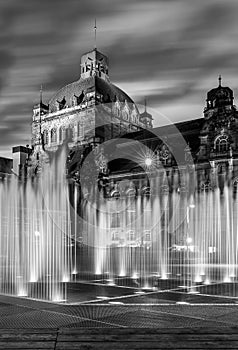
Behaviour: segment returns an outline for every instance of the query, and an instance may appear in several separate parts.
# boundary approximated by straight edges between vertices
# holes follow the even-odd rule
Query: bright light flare
[[[131,278],[133,279],[137,279],[139,276],[137,272],[134,272]]]
[[[228,276],[226,276],[223,281],[225,283],[231,283],[231,278]]]
[[[36,277],[34,276],[32,276],[29,281],[31,283],[36,283],[38,281]]]
[[[126,275],[126,273],[124,269],[122,269],[119,274],[119,277],[125,277]]]
[[[98,267],[97,268],[95,272],[96,275],[101,275],[102,273],[101,269]]]
[[[145,160],[145,164],[148,168],[149,167],[152,165],[153,161],[150,157],[146,157]]]
[[[198,276],[195,277],[194,282],[199,283],[203,281],[202,277],[198,275]]]
[[[70,281],[70,279],[68,275],[64,275],[62,279],[62,282],[66,283]]]
[[[18,292],[17,296],[22,297],[26,297],[27,295],[27,291],[25,289],[21,288],[20,288]]]
[[[163,280],[167,280],[168,278],[168,276],[164,273],[162,273],[161,279]]]

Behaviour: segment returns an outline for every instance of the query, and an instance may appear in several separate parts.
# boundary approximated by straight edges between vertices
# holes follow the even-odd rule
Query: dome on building
[[[86,142],[94,137],[101,140],[112,137],[112,135],[121,135],[129,131],[133,131],[152,127],[152,118],[150,115],[140,116],[138,108],[131,98],[122,90],[118,87],[110,82],[108,64],[108,57],[95,48],[81,56],[80,67],[80,77],[75,81],[61,88],[49,101],[48,107],[42,103],[42,90],[40,97],[40,104],[34,107],[33,112],[32,134],[33,145],[39,145],[44,144],[45,149],[55,151],[60,144],[66,139],[71,141],[71,146],[79,143]],[[114,124],[114,128],[111,126],[98,128],[98,123],[104,115],[100,115],[101,109],[96,108],[105,104],[109,105],[104,109],[107,122]]]
[[[82,78],[72,83],[65,86],[58,91],[49,102],[49,111],[54,112],[62,108],[75,106],[75,100],[78,104],[82,103],[85,98],[89,100],[92,95],[98,100],[102,103],[110,103],[118,101],[123,102],[127,101],[128,104],[134,104],[133,100],[122,90],[113,84],[108,80],[106,80],[95,75],[87,78]]]
[[[234,97],[233,96],[233,91],[228,87],[223,87],[221,84],[221,76],[219,76],[219,85],[218,87],[211,90],[207,93],[207,109],[216,108],[226,106],[232,106],[233,104]]]

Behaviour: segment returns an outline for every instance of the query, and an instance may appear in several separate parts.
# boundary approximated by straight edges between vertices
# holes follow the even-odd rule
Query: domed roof
[[[222,98],[222,99],[233,96],[233,91],[228,87],[218,86],[218,87],[213,89],[208,92],[207,97],[209,100],[213,100],[215,98]]]
[[[229,105],[233,105],[233,101],[234,97],[233,96],[233,92],[229,87],[225,87],[221,85],[221,77],[219,77],[219,86],[216,88],[211,89],[207,94],[207,106],[208,108],[213,107],[211,108],[218,107]]]
[[[111,103],[117,100],[121,102],[125,102],[126,101],[130,104],[134,104],[133,100],[122,90],[113,84],[108,81],[97,76],[92,76],[87,78],[82,78],[65,86],[58,91],[49,102],[49,111],[53,112],[58,110],[59,103],[63,103],[65,106],[69,107],[73,106],[73,98],[81,98],[80,104],[87,93],[94,92],[102,96],[102,103]]]

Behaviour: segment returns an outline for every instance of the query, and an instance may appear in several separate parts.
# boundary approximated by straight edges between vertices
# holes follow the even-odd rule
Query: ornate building
[[[49,153],[54,152],[67,140],[67,145],[74,153],[91,144],[95,146],[112,138],[117,137],[129,132],[152,128],[152,117],[144,113],[140,114],[136,105],[126,93],[110,82],[108,64],[108,57],[95,49],[81,56],[81,73],[80,78],[76,81],[63,87],[53,96],[48,105],[44,104],[41,99],[39,104],[35,105],[33,111],[32,134],[32,145],[34,150],[31,159],[31,167],[35,172],[40,168],[43,158],[44,160],[48,157],[45,152]]]
[[[108,66],[108,57],[95,49],[81,56],[81,74],[78,80],[61,88],[51,99],[48,104],[43,103],[41,96],[40,103],[34,106],[32,125],[32,145],[33,151],[29,164],[32,172],[37,172],[40,168],[42,161],[47,161],[49,155],[53,153],[65,142],[71,151],[70,159],[71,165],[79,161],[82,151],[90,145],[94,147],[108,140],[125,136],[142,142],[154,151],[158,160],[167,168],[173,168],[178,160],[175,159],[176,143],[182,143],[177,138],[177,132],[183,136],[185,144],[183,155],[179,155],[179,160],[180,165],[187,162],[189,158],[196,164],[200,186],[204,186],[204,182],[212,184],[209,173],[209,168],[221,173],[236,166],[236,160],[238,153],[237,125],[238,115],[234,102],[233,91],[228,87],[222,87],[220,76],[218,87],[213,89],[208,92],[203,118],[177,123],[173,126],[165,126],[152,129],[152,117],[146,110],[140,114],[136,105],[130,97],[123,91],[110,82]],[[112,172],[117,170],[111,163]],[[167,137],[162,143],[162,135]],[[123,167],[121,162],[119,168]]]
[[[148,147],[152,152],[153,163],[161,164],[168,174],[176,172],[179,168],[182,169],[192,165],[196,171],[198,189],[204,186],[216,186],[213,180],[213,175],[215,171],[218,175],[219,181],[224,176],[236,182],[236,177],[238,170],[237,166],[238,152],[238,113],[234,102],[233,91],[228,87],[221,86],[221,77],[219,77],[219,83],[218,87],[211,90],[207,93],[206,107],[204,109],[204,117],[199,119],[191,120],[148,130],[148,129],[127,135],[126,137],[142,143]],[[135,171],[135,164],[127,162],[128,171],[132,170]],[[129,143],[124,142],[125,156],[129,148]],[[126,168],[122,171],[125,177]],[[133,145],[130,140],[130,147]],[[114,173],[117,170],[113,169]],[[121,170],[117,169],[118,173]]]
[[[74,82],[63,87],[52,97],[48,104],[43,103],[42,96],[39,104],[35,105],[33,110],[32,131],[32,151],[28,148],[14,148],[15,152],[14,158],[25,160],[20,162],[20,173],[33,176],[41,171],[42,164],[49,162],[55,152],[65,144],[68,153],[67,162],[68,175],[73,184],[86,187],[84,193],[90,193],[90,185],[97,183],[104,196],[109,199],[127,198],[128,195],[139,196],[163,193],[186,192],[189,200],[198,192],[211,190],[217,188],[223,193],[224,184],[228,183],[236,189],[238,180],[238,113],[234,103],[233,91],[228,87],[223,87],[220,76],[218,86],[207,93],[206,105],[204,111],[204,117],[161,127],[153,128],[152,123],[153,118],[146,108],[144,112],[140,113],[137,106],[127,94],[110,82],[107,56],[95,49],[81,56],[81,71],[80,78]],[[86,180],[82,186],[80,178],[82,167],[86,175]],[[85,160],[91,152],[93,156],[93,165]],[[108,141],[111,141],[109,148],[104,146]],[[181,208],[186,211],[186,203]],[[16,150],[24,154],[19,155]]]
[[[198,252],[198,263],[193,266],[194,279],[199,282],[203,274],[212,278],[207,262],[217,261],[227,267],[223,274],[225,279],[235,276],[232,268],[238,261],[237,253],[234,248],[238,246],[237,232],[238,222],[237,210],[238,154],[238,113],[234,103],[233,91],[228,87],[223,87],[220,76],[218,86],[208,92],[204,114],[201,118],[155,128],[151,125],[153,118],[146,107],[144,112],[140,113],[137,106],[128,95],[110,82],[108,71],[108,58],[95,48],[81,57],[81,74],[78,80],[60,89],[47,105],[42,100],[33,108],[32,134],[32,150],[27,147],[16,147],[14,159],[19,161],[21,174],[34,177],[41,172],[42,165],[49,163],[55,154],[59,154],[61,149],[67,149],[66,167],[71,204],[72,224],[70,231],[75,242],[75,251],[87,247],[82,264],[82,269],[93,271],[97,274],[105,273],[110,265],[116,274],[122,276],[139,271],[146,276],[147,266],[151,273],[155,267],[164,278],[170,269],[171,258],[170,249],[176,247],[185,251]],[[117,248],[113,252],[108,247]]]

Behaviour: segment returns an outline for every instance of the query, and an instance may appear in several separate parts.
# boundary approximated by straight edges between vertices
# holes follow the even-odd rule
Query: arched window
[[[226,135],[222,135],[218,136],[215,140],[214,145],[214,149],[217,150],[215,151],[220,153],[223,152],[227,152],[229,148],[228,136]]]
[[[112,198],[119,199],[120,197],[120,192],[119,191],[114,189],[114,191],[113,189],[110,193],[110,195]]]
[[[149,197],[151,193],[151,191],[150,187],[146,186],[144,186],[141,190],[141,195],[144,196]]]
[[[51,143],[55,143],[57,140],[57,132],[56,128],[52,128],[51,131]]]
[[[62,142],[64,140],[65,136],[65,130],[63,126],[62,125],[59,129],[59,142]]]
[[[209,181],[207,181],[202,183],[201,182],[200,188],[202,192],[207,192],[211,190],[212,189],[211,185]]]
[[[49,135],[48,130],[44,130],[43,135],[43,141],[46,146],[49,142]]]
[[[83,137],[84,135],[84,124],[82,122],[78,122],[78,134],[77,132],[78,136],[79,137]]]
[[[69,125],[66,129],[66,136],[67,140],[71,142],[73,140],[74,134],[74,129],[73,125]]]
[[[134,199],[136,195],[136,189],[132,187],[129,187],[126,191],[126,196],[131,199]]]

